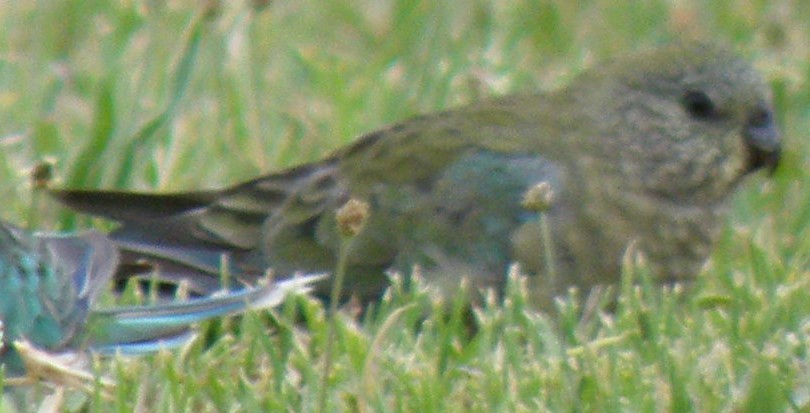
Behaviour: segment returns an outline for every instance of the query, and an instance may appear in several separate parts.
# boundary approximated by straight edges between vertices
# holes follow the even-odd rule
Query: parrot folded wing
[[[100,293],[111,287],[111,281],[119,266],[119,252],[113,241],[99,232],[91,231],[76,234],[56,233],[31,233],[0,221],[0,311],[3,333],[0,361],[10,376],[22,375],[26,370],[12,343],[24,339],[36,347],[53,352],[79,352],[85,350],[137,354],[182,344],[193,324],[204,320],[278,306],[287,294],[308,291],[310,284],[321,279],[321,275],[300,276],[276,283],[268,283],[233,291],[226,291],[206,297],[187,301],[128,307],[101,309],[95,307]]]

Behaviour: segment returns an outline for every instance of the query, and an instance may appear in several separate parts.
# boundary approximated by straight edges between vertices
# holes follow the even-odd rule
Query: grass
[[[657,44],[680,35],[728,42],[757,63],[772,85],[786,147],[784,166],[772,177],[754,176],[738,195],[723,237],[695,289],[690,292],[624,284],[616,313],[580,319],[576,294],[559,302],[561,316],[555,321],[529,310],[519,281],[514,280],[504,303],[489,302],[473,314],[481,329],[470,337],[462,304],[447,312],[429,311],[440,305],[421,288],[394,284],[387,298],[362,319],[338,318],[327,398],[329,411],[443,412],[448,411],[650,411],[743,412],[810,411],[810,289],[808,285],[810,206],[806,133],[810,92],[805,80],[810,72],[810,12],[800,2],[736,1],[691,1],[471,2],[258,0],[250,2],[172,1],[2,2],[0,9],[0,193],[5,201],[0,218],[50,229],[108,225],[68,215],[46,201],[35,201],[24,172],[46,158],[54,161],[58,185],[71,187],[175,190],[217,187],[322,156],[362,133],[397,120],[495,94],[556,87],[583,67],[618,53]],[[97,370],[119,381],[113,399],[68,390],[58,406],[67,411],[313,411],[318,406],[328,328],[323,304],[302,297],[269,316],[253,314],[228,323],[204,326],[204,337],[184,349],[137,360],[104,360]],[[33,389],[28,400],[37,407],[51,390],[43,386]]]

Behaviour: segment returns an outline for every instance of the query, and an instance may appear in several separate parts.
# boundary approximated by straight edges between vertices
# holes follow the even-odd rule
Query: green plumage
[[[281,275],[301,271],[333,271],[340,245],[333,212],[352,197],[370,204],[369,220],[349,248],[346,291],[371,299],[386,286],[386,270],[408,271],[418,263],[428,279],[450,292],[464,275],[480,287],[503,287],[508,264],[518,262],[529,275],[538,306],[546,306],[552,297],[569,286],[589,287],[618,280],[621,256],[632,241],[646,254],[654,272],[663,282],[693,278],[711,251],[731,195],[745,175],[762,167],[775,168],[781,148],[767,86],[748,63],[720,47],[685,42],[603,63],[578,75],[568,86],[550,93],[500,97],[412,119],[367,135],[321,161],[262,177],[225,190],[166,195],[70,190],[54,191],[54,196],[75,209],[119,220],[124,225],[112,235],[126,251],[125,259],[148,258],[158,262],[174,277],[191,277],[200,289],[211,288],[210,279],[196,276],[201,270],[215,275],[222,252],[230,254],[233,273],[248,280],[271,266]],[[550,183],[556,197],[547,214],[559,277],[550,283],[538,215],[521,207],[520,199],[527,189],[540,182]]]
[[[111,287],[110,282],[118,268],[119,254],[113,242],[101,233],[91,231],[80,234],[63,234],[29,233],[0,221],[0,319],[3,325],[3,346],[0,352],[0,362],[5,366],[7,375],[15,376],[24,373],[24,366],[13,346],[15,340],[26,339],[38,347],[52,352],[79,351],[141,353],[182,344],[193,323],[220,316],[240,313],[253,308],[268,308],[280,303],[287,292],[305,290],[308,283],[318,277],[304,277],[276,284],[266,285],[194,300],[155,305],[101,309],[95,308],[95,303],[100,293]]]

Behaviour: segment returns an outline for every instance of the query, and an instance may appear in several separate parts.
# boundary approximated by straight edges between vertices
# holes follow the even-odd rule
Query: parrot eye
[[[716,113],[715,105],[712,101],[704,92],[698,91],[687,91],[683,97],[682,102],[687,112],[694,118],[704,120],[713,117]]]

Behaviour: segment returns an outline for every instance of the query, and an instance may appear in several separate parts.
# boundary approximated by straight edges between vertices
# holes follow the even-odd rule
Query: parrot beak
[[[767,168],[770,173],[773,173],[779,163],[781,156],[781,140],[779,130],[775,123],[772,110],[761,108],[755,111],[749,119],[748,123],[743,131],[743,137],[749,151],[749,171],[754,171],[763,168]]]

